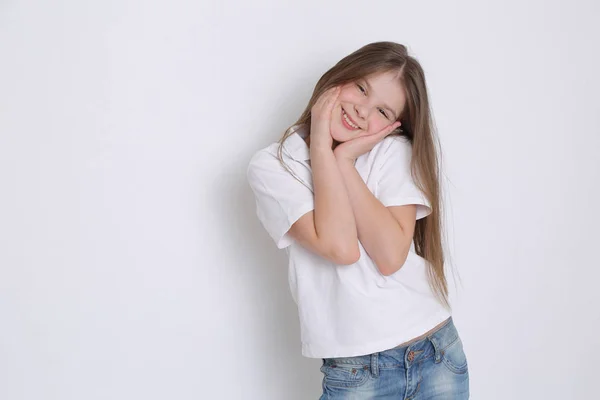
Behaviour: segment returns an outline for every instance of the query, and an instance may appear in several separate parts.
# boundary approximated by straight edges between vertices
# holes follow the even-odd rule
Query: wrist
[[[356,158],[343,152],[338,150],[340,148],[339,147],[334,150],[334,154],[336,158],[337,161],[343,163],[349,163],[353,165],[355,164]]]
[[[311,141],[310,148],[309,148],[311,156],[318,156],[322,154],[327,154],[334,155],[333,151],[330,146],[328,146],[325,144],[319,144]]]
[[[347,156],[340,152],[335,152],[334,150],[334,155],[336,159],[336,162],[340,165],[348,165],[354,167],[356,160],[354,157]]]
[[[333,144],[333,141],[331,137],[322,137],[316,134],[311,134],[309,137],[310,143],[310,147],[321,148],[326,148],[331,149]]]

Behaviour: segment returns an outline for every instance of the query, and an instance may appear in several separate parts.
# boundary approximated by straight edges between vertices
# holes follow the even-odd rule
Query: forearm
[[[359,255],[357,227],[355,222],[355,218],[345,184],[333,151],[329,148],[322,148],[314,146],[311,149],[311,163],[315,201],[314,218],[316,234],[338,258],[345,260],[350,263],[358,259]]]
[[[409,250],[410,242],[407,238],[401,226],[391,213],[371,192],[354,166],[352,161],[341,157],[337,162],[347,190],[356,225],[358,238],[363,246],[382,274],[388,275],[398,270],[406,259]]]

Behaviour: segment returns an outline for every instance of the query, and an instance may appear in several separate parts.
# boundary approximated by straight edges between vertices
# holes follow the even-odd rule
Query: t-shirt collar
[[[302,125],[297,128],[297,130],[286,139],[283,145],[284,150],[295,160],[300,161],[306,161],[310,159],[310,150],[304,139],[308,134],[308,130],[306,125]]]

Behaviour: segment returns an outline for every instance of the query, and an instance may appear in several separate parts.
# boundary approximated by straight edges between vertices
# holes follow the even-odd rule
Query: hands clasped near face
[[[368,152],[378,143],[400,126],[400,122],[395,120],[391,107],[383,108],[379,106],[382,97],[386,97],[386,90],[389,86],[380,86],[384,89],[379,91],[379,96],[372,95],[368,97],[362,93],[363,87],[355,82],[331,88],[325,91],[317,100],[311,110],[311,149],[323,147],[331,149],[334,139],[341,143],[335,149],[336,158],[342,158],[354,161],[359,156]],[[391,90],[387,90],[388,103],[403,105],[402,98],[393,97],[396,93]],[[377,83],[377,79],[371,79],[370,89]]]

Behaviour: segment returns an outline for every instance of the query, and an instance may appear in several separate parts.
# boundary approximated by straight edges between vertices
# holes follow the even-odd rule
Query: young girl
[[[258,218],[280,249],[285,248],[289,257],[289,284],[299,312],[303,356],[322,359],[323,399],[468,399],[469,393],[467,362],[459,336],[451,318],[441,238],[440,187],[435,139],[423,69],[403,45],[391,42],[378,42],[364,46],[341,60],[321,77],[303,114],[279,141],[257,152],[250,161],[247,176],[255,197]]]

